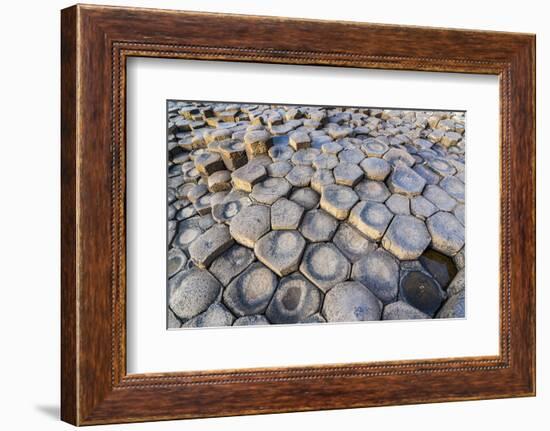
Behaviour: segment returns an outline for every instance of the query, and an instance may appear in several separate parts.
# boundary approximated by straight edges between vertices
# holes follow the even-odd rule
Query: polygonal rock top
[[[349,187],[340,185],[328,185],[322,188],[322,192],[320,204],[320,207],[339,220],[345,220],[348,216],[351,209],[359,199],[357,195],[353,189]]]
[[[297,270],[306,244],[305,240],[299,232],[294,230],[290,231],[271,231],[256,242],[254,249],[255,253],[259,260],[279,276],[284,276]]]
[[[315,243],[307,246],[300,267],[300,272],[324,292],[328,291],[337,284],[346,280],[349,276],[351,266],[343,254],[331,243]]]
[[[382,240],[382,244],[385,249],[389,251],[402,260],[412,260],[418,258],[430,244],[431,238],[425,224],[414,216],[396,215],[387,230]]]
[[[427,181],[406,165],[402,164],[398,164],[394,169],[388,181],[388,185],[392,193],[397,193],[402,194],[408,197],[412,197],[421,194]]]

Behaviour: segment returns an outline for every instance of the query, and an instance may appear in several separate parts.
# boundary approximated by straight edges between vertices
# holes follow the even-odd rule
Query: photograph
[[[465,318],[465,210],[466,112],[372,107],[321,106],[207,101],[167,100],[167,329],[262,325]]]

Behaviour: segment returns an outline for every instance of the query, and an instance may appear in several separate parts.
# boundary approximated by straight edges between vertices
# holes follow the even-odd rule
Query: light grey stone
[[[328,131],[329,136],[333,139],[335,140],[342,139],[348,136],[352,133],[352,129],[350,128],[344,128],[337,127],[333,128],[330,128]]]
[[[403,301],[396,301],[396,302],[389,304],[384,307],[382,318],[384,320],[407,320],[426,319],[430,319],[430,316]]]
[[[285,198],[281,198],[274,203],[271,208],[271,227],[275,230],[294,230],[298,228],[304,212],[304,208],[296,203]]]
[[[391,171],[391,167],[389,163],[385,160],[381,158],[369,157],[361,162],[360,166],[364,172],[367,179],[379,181],[384,181],[387,177]]]
[[[319,194],[310,188],[301,188],[294,191],[293,192],[290,197],[290,200],[302,206],[305,210],[309,210],[317,207],[320,198]]]
[[[439,318],[444,318],[448,319],[453,318],[465,318],[465,292],[466,291],[462,290],[456,294],[450,297],[446,301],[439,311],[436,317]]]
[[[217,298],[222,288],[221,284],[206,270],[194,267],[184,271],[180,272],[168,281],[169,303],[170,308],[180,319],[187,320],[205,311]]]
[[[180,328],[182,324],[180,320],[177,317],[172,311],[170,308],[167,308],[167,329],[173,329]]]
[[[295,150],[298,150],[302,149],[307,148],[310,146],[311,140],[308,134],[304,132],[294,131],[296,132],[292,132],[289,136],[289,143],[291,147]]]
[[[397,261],[391,254],[380,248],[371,252],[364,256],[353,265],[351,278],[355,280],[361,282],[385,304],[391,303],[397,299],[399,283],[399,266]]]
[[[408,198],[402,195],[394,194],[386,200],[385,204],[388,208],[392,212],[397,215],[410,215],[410,203]]]
[[[321,147],[321,151],[324,153],[337,155],[343,148],[341,145],[335,142],[326,142],[328,143],[324,143]]]
[[[252,315],[248,316],[238,317],[233,324],[233,326],[253,326],[268,325],[270,324],[266,317],[262,315]]]
[[[426,224],[432,239],[432,247],[436,250],[448,256],[453,256],[461,250],[464,245],[465,239],[465,227],[458,221],[454,215],[446,212],[437,212],[437,213],[428,218]]]
[[[198,267],[203,268],[208,267],[213,260],[233,245],[234,241],[230,234],[227,226],[222,224],[217,224],[202,234],[190,245],[189,250],[190,256],[193,261]]]
[[[192,327],[196,328],[205,327],[216,327],[231,326],[236,317],[221,303],[213,303],[207,310],[200,314],[185,322],[181,327]]]
[[[351,210],[349,218],[349,223],[356,228],[370,239],[374,241],[379,241],[382,237],[393,217],[393,215],[384,204],[371,201],[361,201]]]
[[[254,251],[258,259],[279,276],[284,276],[297,270],[306,244],[306,242],[302,236],[298,231],[293,230],[281,231],[272,231],[265,235],[257,241],[255,246]]]
[[[226,169],[220,154],[207,151],[194,158],[194,163],[196,168],[201,175],[207,176],[211,175],[215,172]]]
[[[354,190],[350,187],[339,185],[328,185],[322,188],[322,191],[320,203],[321,208],[323,209],[334,217],[339,220],[345,220],[348,216],[351,209],[359,199]]]
[[[354,147],[355,148],[346,148],[340,152],[339,151],[338,157],[341,162],[345,163],[358,164],[365,158],[365,154],[359,149]]]
[[[220,170],[215,172],[208,177],[208,189],[214,193],[218,192],[227,191],[231,189],[231,175],[230,171],[226,170]]]
[[[396,215],[393,219],[386,232],[382,240],[382,246],[401,260],[412,260],[418,258],[430,244],[431,238],[429,233],[424,223],[413,216],[401,215]]]
[[[465,225],[465,205],[463,204],[459,204],[454,208],[453,213],[457,219],[461,222],[464,227]]]
[[[340,163],[335,167],[333,172],[336,184],[344,185],[349,186],[355,186],[363,177],[363,170],[359,166],[355,164],[345,163]]]
[[[239,141],[235,141],[227,140],[229,141],[220,142],[218,146],[218,150],[227,169],[233,171],[245,165],[248,161],[246,153],[245,146],[244,142]]]
[[[289,162],[285,161],[279,161],[271,164],[267,167],[267,172],[268,176],[273,177],[281,178],[286,176],[292,169],[292,165]]]
[[[406,150],[398,148],[391,148],[384,154],[383,159],[394,165],[400,164],[397,162],[403,162],[406,166],[411,167],[415,164],[415,160],[412,155],[407,152]]]
[[[180,271],[186,264],[188,259],[184,252],[177,248],[172,248],[168,251],[167,260],[167,273],[168,279]]]
[[[366,180],[362,180],[354,189],[360,199],[366,201],[383,202],[389,197],[391,193],[383,182],[378,181]]]
[[[447,288],[446,291],[449,296],[453,296],[457,294],[465,289],[465,270],[461,269],[455,276]]]
[[[398,164],[394,169],[388,181],[389,187],[392,193],[398,193],[408,197],[412,197],[421,194],[426,184],[426,180],[406,165]]]
[[[281,279],[273,297],[266,311],[266,315],[270,322],[277,324],[289,324],[302,322],[314,314],[318,312],[321,305],[321,292],[312,284],[299,273],[294,273]]]
[[[334,169],[338,165],[339,161],[336,155],[328,153],[320,153],[315,159],[312,164],[314,168],[318,170],[323,169]]]
[[[250,199],[246,196],[235,196],[235,193],[231,192],[234,194],[231,196],[227,195],[230,199],[225,198],[221,203],[215,204],[212,207],[212,215],[215,221],[219,223],[227,223],[235,216],[244,208],[251,205]]]
[[[424,197],[431,202],[441,210],[444,211],[452,211],[458,203],[450,195],[437,185],[427,185],[423,193]]]
[[[245,145],[246,153],[249,159],[251,159],[259,155],[266,154],[268,153],[269,149],[272,145],[272,140],[271,135],[268,131],[264,130],[254,130],[246,133],[244,137],[244,141]]]
[[[255,262],[248,267],[243,273],[238,276],[228,285],[223,294],[223,300],[227,307],[237,316],[263,314],[269,303],[277,286],[277,276],[261,263]]]
[[[311,324],[326,323],[326,319],[323,317],[321,313],[315,313],[302,321],[301,323],[307,324]]]
[[[390,149],[386,143],[373,139],[367,139],[361,147],[363,151],[368,157],[380,158]]]
[[[254,253],[248,248],[238,245],[234,245],[213,261],[209,269],[209,270],[225,287],[229,284],[233,278],[239,274],[251,264],[255,259]]]
[[[233,172],[231,176],[235,188],[242,190],[246,192],[251,192],[254,185],[266,177],[267,173],[265,167],[259,164],[246,164]]]
[[[326,294],[323,306],[323,314],[328,322],[342,322],[365,321],[371,321],[380,320],[382,311],[382,304],[370,290],[360,283],[355,281],[351,281],[338,284],[334,287]]]
[[[274,162],[282,161],[286,161],[290,160],[294,153],[294,151],[289,146],[285,145],[274,145],[269,149],[268,154]]]
[[[350,264],[342,253],[331,243],[315,243],[307,245],[300,267],[300,272],[314,284],[324,292],[326,292],[339,283],[346,280],[349,276],[350,270]]]
[[[338,221],[326,212],[320,209],[312,210],[305,213],[300,227],[300,231],[305,238],[312,242],[323,242],[331,240],[338,226]]]
[[[242,209],[236,216],[231,219],[230,226],[230,234],[237,242],[249,248],[253,248],[256,241],[270,230],[270,208],[262,205],[252,205]]]
[[[180,222],[179,229],[174,238],[173,242],[173,246],[177,247],[183,250],[188,250],[189,246],[202,234],[202,230],[198,223],[198,219],[193,219],[192,223],[190,219]]]
[[[197,184],[192,188],[191,188],[187,195],[188,200],[192,203],[193,203],[197,202],[200,198],[208,193],[208,186],[205,184]]]
[[[315,171],[309,166],[295,166],[291,170],[286,177],[286,179],[292,186],[297,187],[305,187],[309,186],[312,177]]]
[[[452,197],[456,200],[461,203],[465,203],[465,186],[463,182],[457,178],[453,176],[447,176],[441,180],[439,186],[444,190]]]
[[[320,153],[319,149],[311,148],[303,149],[297,151],[292,155],[291,160],[295,165],[302,165],[311,166],[313,162]]]
[[[442,137],[440,141],[441,145],[442,145],[448,148],[449,147],[456,145],[462,139],[462,135],[458,133],[451,131],[447,131]]]
[[[456,171],[455,167],[444,159],[442,158],[435,158],[428,161],[429,167],[439,175],[444,176],[455,175]]]
[[[193,205],[196,211],[199,215],[205,215],[211,212],[211,196],[210,194],[200,197]]]
[[[317,192],[321,194],[323,187],[335,183],[333,171],[326,169],[320,169],[315,172],[311,178],[311,188]]]
[[[411,199],[411,209],[413,214],[418,217],[422,219],[427,218],[433,214],[438,211],[438,208],[424,197],[420,195],[421,196],[416,196]]]
[[[333,242],[346,257],[350,261],[354,263],[375,249],[376,245],[364,237],[358,230],[346,223],[341,223],[333,239]]]

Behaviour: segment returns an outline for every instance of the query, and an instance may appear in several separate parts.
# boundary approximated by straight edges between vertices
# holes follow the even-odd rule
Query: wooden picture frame
[[[76,425],[82,425],[406,404],[526,396],[535,395],[535,35],[264,17],[79,5],[62,10],[61,42],[62,172],[62,232],[61,419]],[[500,355],[492,357],[469,357],[320,366],[128,375],[126,371],[125,274],[125,135],[126,59],[133,56],[308,65],[325,65],[364,68],[492,74],[500,77],[501,196],[500,243]]]

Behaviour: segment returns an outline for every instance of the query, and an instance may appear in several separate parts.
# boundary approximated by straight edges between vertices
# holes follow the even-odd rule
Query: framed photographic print
[[[80,5],[62,10],[62,420],[81,425],[511,397],[535,395],[535,40],[534,35]]]

